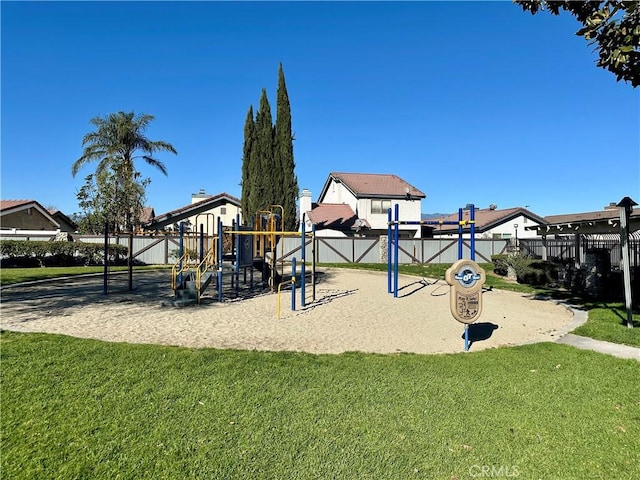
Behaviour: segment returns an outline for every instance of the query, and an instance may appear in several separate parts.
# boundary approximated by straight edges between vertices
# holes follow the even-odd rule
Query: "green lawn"
[[[588,321],[584,325],[577,328],[572,333],[600,340],[640,347],[640,314],[634,312],[632,316],[634,328],[629,329],[626,323],[627,317],[626,310],[623,304],[619,303],[611,303],[609,304],[597,304],[593,305],[587,304],[588,314]]]
[[[55,335],[3,332],[0,336],[2,477],[21,479],[86,478],[155,479],[218,478],[313,479],[455,479],[478,478],[483,471],[526,479],[636,479],[640,460],[640,400],[637,394],[640,363],[549,343],[452,355],[379,355],[365,354],[321,355],[218,350],[107,343]]]

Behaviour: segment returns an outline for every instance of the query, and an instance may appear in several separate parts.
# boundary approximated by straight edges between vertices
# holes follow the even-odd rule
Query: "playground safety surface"
[[[400,276],[398,299],[387,293],[387,278],[385,273],[340,269],[322,269],[317,276],[315,301],[311,300],[312,285],[308,284],[305,293],[307,305],[302,307],[298,288],[296,312],[291,310],[291,293],[288,289],[280,295],[280,319],[277,315],[278,294],[242,291],[246,298],[234,299],[225,291],[225,302],[218,303],[215,289],[208,290],[200,305],[178,308],[161,306],[173,298],[168,271],[135,272],[133,281],[134,289],[129,292],[127,274],[111,275],[108,295],[103,294],[102,276],[78,277],[33,284],[2,288],[0,328],[25,332],[47,332],[108,341],[201,347],[302,351],[314,353],[338,353],[349,351],[388,353],[408,352],[419,353],[451,353],[464,351],[464,325],[453,319],[449,309],[449,286],[443,281],[407,276]],[[483,314],[470,328],[471,351],[505,346],[557,340],[573,328],[573,311],[555,302],[508,291],[492,290],[483,292]]]

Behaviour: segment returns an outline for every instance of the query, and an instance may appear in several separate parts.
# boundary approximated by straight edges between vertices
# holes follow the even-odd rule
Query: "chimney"
[[[311,201],[312,196],[311,192],[307,189],[303,189],[300,194],[299,202],[300,220],[302,220],[303,216],[308,212],[312,210],[312,199]]]
[[[616,203],[617,202],[610,202],[609,205],[605,206],[604,209],[605,210],[616,210],[618,207]]]
[[[211,197],[211,195],[205,193],[205,189],[199,189],[199,193],[192,193],[191,196],[191,204],[193,204],[203,200],[207,198]]]

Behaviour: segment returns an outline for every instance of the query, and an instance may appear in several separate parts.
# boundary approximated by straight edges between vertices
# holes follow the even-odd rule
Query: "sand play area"
[[[388,353],[406,352],[423,353],[448,353],[464,351],[464,325],[452,318],[449,305],[449,286],[443,281],[407,276],[400,276],[398,299],[387,293],[387,277],[385,273],[337,269],[322,269],[318,272],[315,303],[311,301],[311,285],[306,286],[307,305],[302,309],[298,290],[296,311],[291,311],[291,291],[282,292],[280,319],[276,315],[277,295],[269,293],[242,300],[225,300],[222,304],[215,301],[216,291],[210,286],[201,305],[178,307],[162,306],[162,302],[173,298],[169,271],[135,273],[133,291],[127,291],[127,275],[113,275],[109,285],[111,293],[103,296],[103,277],[80,277],[30,285],[3,287],[1,294],[0,328],[23,332],[46,332],[117,342],[240,349],[304,351],[314,353],[339,353],[349,351]],[[507,291],[493,290],[483,292],[483,313],[470,328],[471,352],[496,347],[555,340],[569,329],[574,315],[567,308],[554,302]]]

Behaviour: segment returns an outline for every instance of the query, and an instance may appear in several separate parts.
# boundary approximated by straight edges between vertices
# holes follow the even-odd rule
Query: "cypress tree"
[[[245,122],[242,170],[242,195],[241,204],[244,220],[247,225],[250,220],[259,210],[263,210],[272,205],[282,205],[286,230],[297,230],[298,222],[296,208],[296,203],[299,192],[293,153],[293,140],[290,104],[282,64],[280,64],[278,74],[277,105],[275,127],[272,123],[272,117],[266,89],[262,89],[259,107],[254,120],[253,107],[249,108]]]
[[[253,147],[255,134],[255,126],[253,114],[253,107],[250,106],[246,117],[244,129],[244,138],[242,164],[242,184],[241,207],[243,215],[243,223],[247,226],[250,222],[251,218],[254,214],[254,207],[251,203],[251,178],[250,174],[251,170],[251,152]]]
[[[277,187],[275,191],[277,203],[283,206],[285,219],[285,229],[289,231],[297,230],[296,202],[299,192],[297,180],[295,173],[295,165],[293,153],[293,140],[290,104],[282,65],[280,62],[278,74],[277,104],[274,145],[274,162],[277,175],[274,180]]]
[[[260,102],[259,110],[256,115],[255,130],[255,148],[252,148],[252,156],[251,163],[256,162],[256,168],[250,171],[251,178],[251,189],[256,188],[255,197],[252,192],[252,198],[256,200],[254,206],[256,210],[262,210],[275,203],[274,192],[274,172],[276,169],[274,162],[273,131],[272,118],[270,107],[265,89],[263,87]]]

